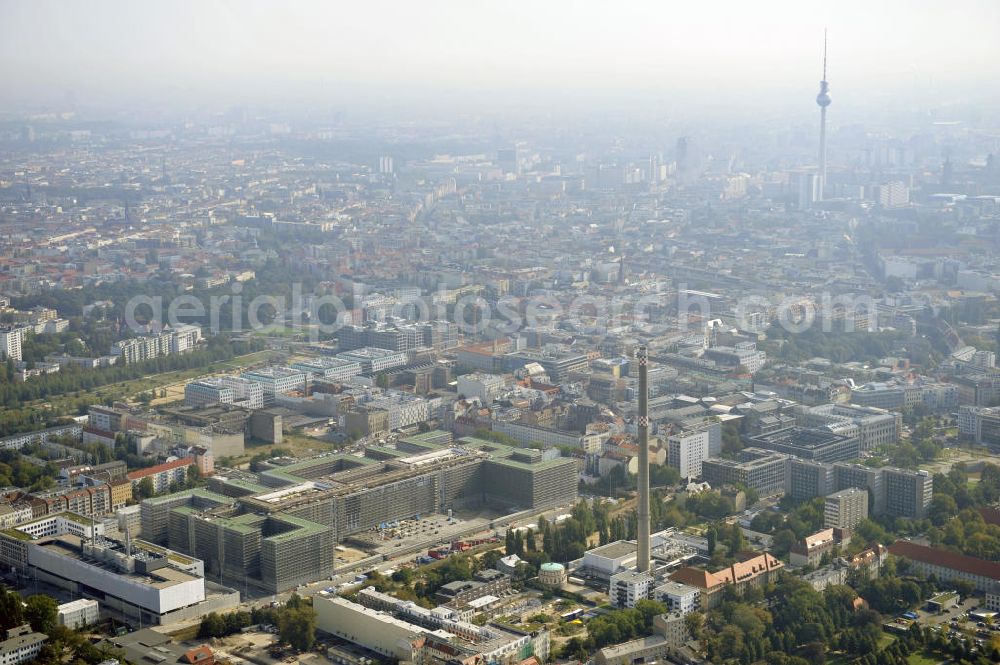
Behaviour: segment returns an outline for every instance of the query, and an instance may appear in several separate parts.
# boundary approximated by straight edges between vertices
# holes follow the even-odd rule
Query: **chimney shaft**
[[[639,441],[637,527],[637,569],[640,573],[650,571],[650,529],[649,506],[649,450],[648,431],[649,427],[648,408],[648,363],[647,348],[641,345],[637,351],[639,375],[638,432]]]

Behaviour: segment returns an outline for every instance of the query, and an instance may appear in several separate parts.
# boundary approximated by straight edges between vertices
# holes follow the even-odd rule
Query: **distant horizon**
[[[0,55],[5,63],[0,80],[6,90],[0,116],[64,107],[123,109],[162,104],[166,110],[221,109],[236,105],[300,108],[385,109],[397,105],[417,111],[487,112],[526,107],[576,114],[587,109],[683,110],[723,116],[751,112],[796,114],[815,97],[822,74],[823,29],[830,30],[829,75],[833,100],[831,123],[861,107],[932,111],[949,105],[1000,108],[1000,88],[988,84],[1000,75],[997,45],[1000,34],[1000,4],[991,0],[961,0],[944,8],[929,2],[829,3],[825,5],[778,0],[762,6],[718,0],[702,3],[627,3],[610,11],[605,4],[566,2],[456,5],[444,2],[395,3],[382,0],[359,6],[301,0],[294,2],[130,2],[106,0],[85,3],[7,0],[5,20],[0,25]]]

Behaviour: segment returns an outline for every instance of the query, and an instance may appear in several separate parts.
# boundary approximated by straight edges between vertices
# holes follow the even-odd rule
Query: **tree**
[[[278,616],[278,627],[280,639],[286,642],[296,649],[302,652],[310,650],[315,642],[316,630],[316,613],[312,607],[304,603],[296,607],[288,607]]]
[[[25,624],[24,607],[21,598],[16,592],[12,592],[0,587],[0,628],[5,630]]]
[[[573,637],[565,643],[560,654],[563,659],[575,659],[581,662],[588,662],[590,655],[583,640],[579,637]]]
[[[199,627],[198,636],[200,638],[223,637],[226,633],[226,623],[222,616],[215,612],[211,612],[204,616]]]
[[[37,594],[28,597],[25,602],[24,616],[34,631],[49,634],[57,624],[58,612],[58,603],[49,595]]]
[[[704,615],[698,611],[692,611],[684,616],[684,622],[688,635],[693,639],[700,639],[701,633],[704,623]]]
[[[201,472],[196,464],[192,464],[188,466],[187,475],[187,484],[189,488],[193,488],[199,484],[201,479]]]
[[[155,495],[155,489],[153,485],[152,478],[149,476],[144,476],[136,486],[135,491],[136,498],[140,500],[142,499],[149,498]]]

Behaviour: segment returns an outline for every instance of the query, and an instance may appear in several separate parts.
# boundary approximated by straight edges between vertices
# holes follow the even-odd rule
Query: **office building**
[[[747,437],[747,446],[770,450],[803,459],[824,462],[834,462],[858,459],[860,452],[860,442],[856,435],[849,436],[835,433],[828,428],[812,428],[791,427],[768,433]]]
[[[407,365],[407,354],[404,352],[381,348],[371,347],[362,347],[337,354],[336,358],[344,361],[356,363],[360,366],[363,374],[371,375]]]
[[[750,374],[754,374],[762,368],[767,361],[766,352],[756,349],[756,344],[752,342],[740,342],[733,347],[725,346],[716,346],[704,350],[703,358],[712,361],[718,366],[729,368],[733,371],[740,371]]]
[[[834,488],[838,491],[852,487],[867,490],[869,497],[869,515],[882,515],[885,511],[885,491],[882,470],[858,464],[851,464],[839,463],[833,465],[834,473]]]
[[[788,478],[786,493],[796,500],[807,500],[819,496],[825,496],[834,490],[834,471],[832,466],[826,463],[800,459],[794,457],[789,459],[788,468]]]
[[[362,367],[358,362],[328,357],[316,357],[291,363],[290,367],[316,377],[320,377],[333,382],[341,382],[346,381],[362,373]]]
[[[244,487],[218,482],[212,485],[232,493],[232,497],[199,489],[145,500],[141,507],[143,537],[204,560],[208,576],[242,589],[244,584],[270,593],[283,591],[305,581],[319,579],[331,574],[333,545],[350,536],[398,520],[440,512],[465,504],[498,506],[505,511],[567,504],[576,499],[577,473],[575,460],[567,458],[544,459],[540,450],[513,448],[468,437],[451,443],[449,435],[431,433],[399,440],[394,448],[374,448],[371,459],[349,455],[328,455],[297,461],[278,459],[261,463],[262,470]]]
[[[469,399],[477,398],[485,405],[491,405],[506,384],[503,376],[481,373],[472,373],[459,376],[457,380],[457,390],[459,395]]]
[[[215,404],[229,404],[248,409],[259,409],[264,407],[264,388],[262,384],[243,377],[226,376],[222,377],[208,377],[185,384],[185,406],[202,407]]]
[[[825,500],[824,511],[824,526],[828,528],[852,529],[861,521],[868,517],[869,498],[867,490],[852,487],[828,495]]]
[[[914,471],[892,468],[883,468],[883,482],[885,489],[885,511],[887,515],[894,517],[902,517],[910,519],[923,519],[930,504],[933,492],[933,477],[926,471]]]
[[[823,404],[811,407],[800,407],[796,412],[797,423],[802,426],[817,428],[826,426],[836,433],[858,437],[861,451],[870,451],[885,445],[891,445],[898,442],[902,424],[902,417],[900,413],[877,408],[850,404]]]
[[[297,390],[304,390],[305,386],[306,375],[302,371],[286,367],[272,366],[244,372],[242,378],[258,384],[262,387],[264,407],[274,405],[276,396],[288,393]]]
[[[707,459],[702,464],[702,477],[712,488],[718,488],[724,485],[743,485],[757,491],[761,497],[779,495],[785,492],[788,457],[772,451],[757,449],[744,449],[741,453],[741,461],[722,459]]]
[[[698,432],[684,432],[671,435],[667,442],[667,464],[679,470],[681,478],[697,478],[702,476],[702,462],[709,458],[710,433],[706,431]]]
[[[914,571],[925,577],[934,576],[940,583],[947,584],[962,580],[972,583],[978,593],[991,591],[1000,580],[1000,563],[960,554],[946,550],[922,545],[904,540],[898,540],[887,549],[891,555],[909,560]]]

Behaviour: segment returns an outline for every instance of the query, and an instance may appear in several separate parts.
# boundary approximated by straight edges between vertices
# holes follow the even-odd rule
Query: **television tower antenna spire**
[[[824,32],[823,71],[823,80],[825,81],[827,77],[827,30],[825,27]]]

